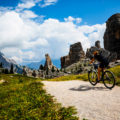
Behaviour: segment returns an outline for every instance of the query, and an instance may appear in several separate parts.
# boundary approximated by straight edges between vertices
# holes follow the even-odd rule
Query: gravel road
[[[76,80],[72,81],[68,81],[56,82],[43,81],[45,88],[49,94],[54,95],[58,102],[62,103],[63,106],[74,106],[76,107],[78,112],[78,116],[82,119],[83,118],[85,118],[89,120],[120,120],[120,87],[117,87],[117,86],[111,90],[107,89],[101,84],[100,83],[96,86],[94,87],[88,82],[87,82]]]

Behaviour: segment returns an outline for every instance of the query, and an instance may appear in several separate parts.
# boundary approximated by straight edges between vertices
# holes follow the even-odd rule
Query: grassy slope
[[[78,118],[72,115],[76,114],[76,110],[72,107],[64,108],[66,107],[61,107],[61,104],[56,103],[52,96],[46,93],[47,92],[43,89],[43,85],[42,83],[37,81],[37,79],[32,78],[28,77],[24,77],[19,75],[0,75],[0,80],[4,79],[5,80],[9,82],[1,84],[0,85],[0,120],[78,120]]]
[[[64,76],[57,78],[52,79],[48,79],[48,81],[61,81],[74,80],[81,80],[88,81],[88,74],[82,74],[78,75],[74,75]],[[108,70],[112,71],[114,73],[116,80],[116,84],[120,86],[120,66],[117,66]]]

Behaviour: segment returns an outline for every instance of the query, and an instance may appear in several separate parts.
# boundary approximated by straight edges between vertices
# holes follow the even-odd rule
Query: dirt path
[[[74,106],[76,107],[78,112],[78,116],[81,118],[86,118],[89,120],[120,120],[120,87],[117,87],[117,86],[111,90],[106,89],[102,84],[99,84],[96,86],[95,87],[91,86],[89,82],[75,80],[73,81],[54,82],[43,81],[44,85],[48,92],[56,98],[58,102],[62,103],[63,106]]]

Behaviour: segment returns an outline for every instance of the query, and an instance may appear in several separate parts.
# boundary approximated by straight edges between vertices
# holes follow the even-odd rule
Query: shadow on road
[[[86,91],[90,90],[103,91],[108,91],[108,89],[104,87],[97,87],[86,85],[81,85],[77,88],[70,88],[70,90],[77,91]]]

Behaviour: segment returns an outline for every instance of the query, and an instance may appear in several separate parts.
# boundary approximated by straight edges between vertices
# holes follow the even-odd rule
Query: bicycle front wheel
[[[103,82],[106,88],[111,89],[115,86],[116,82],[114,75],[111,71],[105,71],[103,77]]]
[[[97,84],[97,75],[96,71],[94,71],[92,70],[88,72],[88,78],[90,83],[94,86]]]

